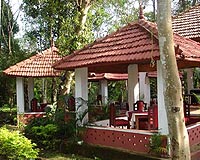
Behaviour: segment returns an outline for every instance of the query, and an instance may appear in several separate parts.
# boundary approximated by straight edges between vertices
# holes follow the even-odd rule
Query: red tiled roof
[[[90,73],[88,77],[88,80],[91,81],[107,80],[128,80],[128,74],[124,73],[123,74],[113,73]],[[148,72],[147,75],[149,78],[156,78],[157,76],[157,72],[155,71],[151,72]],[[181,72],[179,72],[179,76],[182,78],[183,77],[183,73]]]
[[[61,59],[61,56],[58,55],[58,49],[55,47],[51,47],[53,48],[50,48],[29,58],[14,65],[10,67],[3,71],[3,73],[10,76],[21,77],[51,77],[60,76],[61,71],[56,70],[52,68],[52,64]]]
[[[149,78],[156,78],[157,76],[157,72],[155,71],[153,72],[148,72],[147,75]],[[183,78],[183,74],[184,73],[180,72],[179,73],[180,78]]]
[[[100,73],[98,74],[94,73],[90,73],[88,77],[88,80],[91,81],[107,80],[116,80],[114,81],[119,80],[127,80],[128,78],[128,74],[124,74],[110,73]]]
[[[180,14],[175,17],[173,17],[173,24],[172,22],[174,32],[179,34],[184,37],[193,39],[200,38],[200,4],[199,4],[195,6],[190,8],[186,11]]]
[[[132,23],[105,37],[101,39],[96,41],[80,50],[79,50],[57,62],[52,66],[57,69],[61,69],[72,70],[76,68],[83,67],[88,67],[89,72],[93,72],[98,73],[98,72],[105,73],[127,73],[127,68],[129,64],[138,64],[139,71],[151,71],[157,69],[154,67],[150,67],[151,62],[159,59],[159,48],[157,34],[158,36],[156,23],[149,22],[141,18],[139,21]],[[200,44],[189,39],[184,38],[176,34],[174,34],[175,47],[177,59],[180,61],[179,67],[181,68],[185,67],[185,60],[192,61],[194,62],[187,62],[187,65],[191,66],[198,65],[200,66],[199,62],[200,58]]]

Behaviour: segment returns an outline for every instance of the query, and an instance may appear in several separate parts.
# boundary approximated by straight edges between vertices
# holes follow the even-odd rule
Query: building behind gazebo
[[[177,15],[178,16],[173,17],[172,27],[175,33],[177,33],[182,36],[193,40],[199,42],[200,42],[200,3],[196,5],[192,7],[191,7],[184,12]]]
[[[192,39],[193,40],[197,42],[200,42],[200,3],[198,3],[198,4],[189,8],[185,11],[177,15],[172,18],[172,27],[174,32],[186,38]],[[191,90],[194,90],[194,85],[193,80],[194,70],[193,68],[189,68],[184,70],[187,72],[187,88],[186,93],[190,94]],[[200,67],[199,65],[198,67]]]

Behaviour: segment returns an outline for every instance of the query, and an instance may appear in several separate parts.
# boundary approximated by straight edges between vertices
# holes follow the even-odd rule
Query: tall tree
[[[19,30],[16,20],[10,6],[9,1],[10,0],[1,0],[1,14],[0,39],[1,48],[0,57],[0,107],[4,104],[13,104],[14,94],[15,83],[14,79],[12,79],[2,74],[2,71],[8,67],[23,59],[25,56],[24,52],[21,50],[17,40],[14,36]]]
[[[126,24],[138,16],[134,16],[137,10],[133,8],[134,5],[138,0],[131,1],[127,0],[120,1],[118,0],[110,0],[106,1],[100,0],[71,0],[67,1],[57,0],[42,1],[34,0],[23,0],[23,7],[26,17],[27,22],[31,23],[30,27],[27,27],[28,31],[27,34],[33,41],[39,43],[38,48],[43,49],[50,45],[50,40],[51,34],[50,30],[52,30],[52,35],[55,41],[56,39],[56,44],[62,54],[66,55],[80,48],[94,40],[95,38],[103,36],[102,32],[106,34],[105,28],[110,31],[117,28],[123,24]],[[72,79],[72,75],[69,71],[65,73],[66,78],[65,93],[69,93],[70,89],[70,83]]]
[[[182,12],[189,8],[191,6],[193,6],[199,3],[200,1],[198,0],[180,0],[176,1],[178,0],[173,0],[174,6],[175,6],[173,10],[174,10],[175,14]]]
[[[2,23],[2,0],[0,0],[0,55],[1,53],[1,41],[2,33],[1,35]]]
[[[190,160],[190,149],[188,135],[184,122],[183,103],[181,84],[179,77],[177,64],[175,55],[173,37],[171,17],[171,0],[157,0],[158,8],[158,14],[157,19],[159,39],[160,59],[162,66],[163,77],[164,81],[163,85],[164,91],[164,101],[166,109],[168,120],[168,124],[170,140],[170,150],[172,154],[172,159],[177,160]]]
[[[11,9],[9,2],[9,1],[2,0],[1,9],[1,26],[1,38],[0,36],[2,51],[6,52],[10,55],[14,54],[12,49],[16,46],[18,42],[14,39],[14,34],[16,34],[19,30],[18,26],[16,22],[16,18],[15,20],[12,12]]]

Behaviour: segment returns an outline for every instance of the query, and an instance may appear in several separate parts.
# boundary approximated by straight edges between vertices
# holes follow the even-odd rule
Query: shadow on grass
[[[74,144],[67,147],[66,148],[66,153],[71,154],[81,155],[81,156],[90,158],[98,160],[157,160],[160,158],[156,158],[145,155],[141,155],[124,151],[120,151],[115,149],[96,146],[85,144],[80,145],[76,144]]]

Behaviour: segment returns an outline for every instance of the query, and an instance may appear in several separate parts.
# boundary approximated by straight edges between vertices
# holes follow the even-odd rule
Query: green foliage
[[[112,81],[114,82],[109,82],[108,87],[108,93],[109,91],[108,95],[110,95],[109,98],[110,99],[114,101],[123,102],[123,101],[127,101],[127,97],[126,82],[124,81],[114,81],[116,82]]]
[[[97,97],[100,90],[100,87],[99,82],[89,82],[88,89],[89,93],[88,91],[88,106],[89,106],[97,104]]]
[[[149,145],[149,152],[153,154],[155,154],[161,156],[163,154],[167,154],[168,152],[168,146],[165,146],[163,143],[165,139],[163,139],[168,137],[162,135],[159,133],[154,133],[151,137]]]
[[[155,78],[150,78],[150,85],[151,91],[150,89],[151,95],[150,93],[151,97],[152,98],[157,98],[157,79]]]
[[[200,102],[200,95],[198,95],[194,93],[191,93],[194,95],[194,99],[195,98],[197,103],[199,104]]]
[[[16,22],[16,19],[14,19],[14,15],[12,12],[11,7],[9,3],[9,1],[2,0],[1,7],[1,22],[0,41],[1,45],[0,54],[0,106],[5,105],[3,104],[8,104],[13,106],[15,103],[15,78],[8,77],[6,76],[2,73],[5,69],[19,61],[23,59],[27,56],[27,52],[25,55],[25,52],[20,48],[18,39],[14,38],[14,36],[19,30],[19,28]]]
[[[42,142],[42,145],[46,146],[47,150],[51,145],[54,146],[55,146],[56,142],[55,140],[51,140],[53,139],[57,136],[58,128],[56,125],[52,124],[48,124],[44,126],[36,126],[32,127],[30,131],[32,132],[32,135],[34,135],[37,141]]]
[[[76,129],[75,120],[72,119],[72,120],[65,122],[64,119],[64,112],[61,110],[57,110],[55,113],[51,111],[47,113],[47,117],[37,118],[32,120],[25,128],[25,136],[31,139],[40,147],[46,149],[51,149],[55,150],[61,147],[62,143],[64,143],[65,140],[75,139],[76,133]]]
[[[90,158],[83,157],[76,154],[66,154],[54,152],[45,152],[43,156],[41,157],[49,160],[93,160],[93,157],[92,159]]]
[[[174,8],[175,9],[173,9],[175,14],[177,14],[183,12],[188,9],[188,8],[197,4],[198,3],[200,3],[196,0],[182,0],[176,1],[178,0],[173,0]]]
[[[44,98],[48,103],[53,103],[55,100],[54,95],[55,97],[56,91],[58,88],[59,82],[58,84],[59,78],[57,77],[53,77],[55,78],[35,78],[34,81],[34,98],[36,98],[37,99],[39,103],[43,103],[44,102]]]
[[[18,132],[16,131],[10,131],[7,129],[3,127],[4,128],[0,128],[0,156],[2,156],[6,159],[15,160],[22,160],[34,158],[37,158],[39,149],[34,148],[37,146],[25,137]]]
[[[1,9],[1,28],[2,26],[1,30],[0,34],[1,34],[0,38],[1,46],[1,52],[5,52],[4,53],[8,52],[9,43],[8,41],[10,35],[11,44],[12,48],[17,43],[13,36],[15,34],[19,31],[19,28],[15,20],[14,21],[13,13],[12,13],[10,5],[4,0],[2,0]]]
[[[16,106],[12,106],[8,104],[3,105],[0,109],[0,117],[1,117],[0,121],[0,125],[8,124],[12,124],[12,125],[16,124],[17,113],[16,109],[17,111],[17,107]]]
[[[63,55],[69,54],[75,50],[79,49],[85,45],[91,42],[96,38],[102,37],[109,32],[113,31],[117,29],[121,26],[130,22],[138,18],[138,10],[134,8],[135,4],[137,0],[132,1],[124,0],[111,0],[105,1],[99,0],[91,1],[89,5],[92,5],[87,13],[83,13],[84,7],[83,3],[87,4],[83,0],[82,4],[78,4],[78,1],[65,1],[55,0],[43,1],[23,0],[23,10],[25,14],[25,19],[27,23],[28,27],[26,34],[30,42],[37,42],[38,46],[42,50],[46,47],[50,46],[50,40],[51,34],[56,41],[56,44],[60,51]],[[86,22],[82,24],[81,18],[86,15]]]
[[[194,82],[194,88],[199,88],[200,86],[200,69],[198,68],[194,68],[194,78],[193,76]]]
[[[10,112],[17,112],[17,106],[11,106],[8,104],[4,104],[0,109],[0,111],[5,112],[3,113]]]

